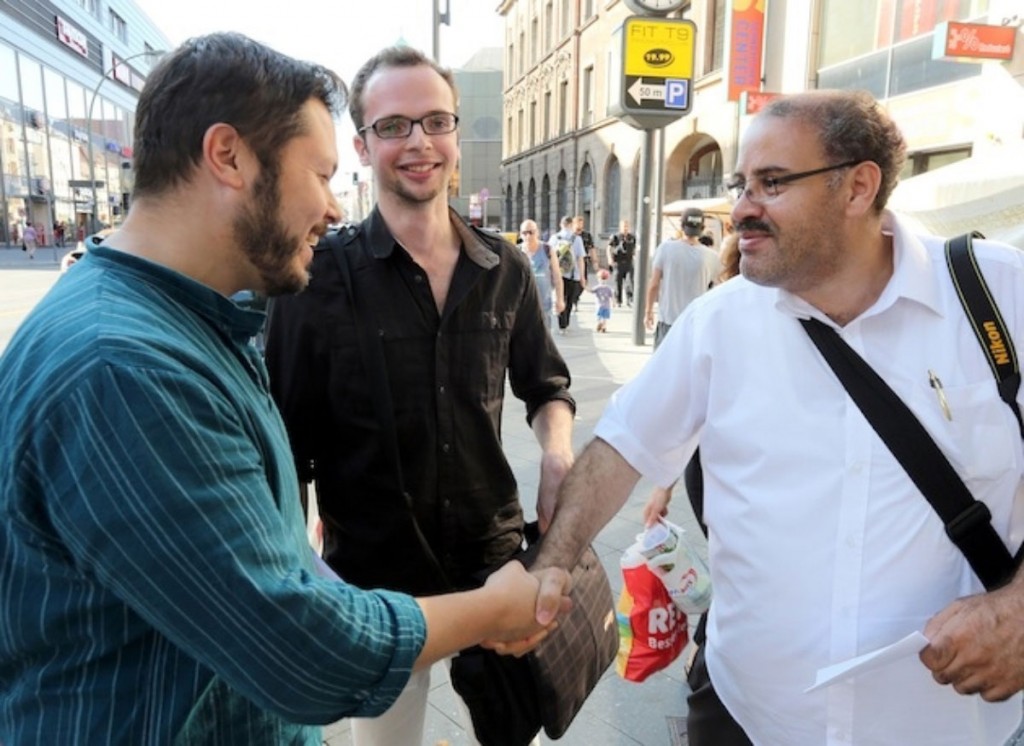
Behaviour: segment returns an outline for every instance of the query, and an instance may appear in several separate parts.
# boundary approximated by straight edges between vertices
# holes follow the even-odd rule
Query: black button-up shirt
[[[438,312],[426,273],[393,238],[377,210],[359,226],[348,229],[345,248],[332,250],[323,242],[314,255],[311,284],[306,292],[274,301],[268,330],[267,359],[274,393],[286,423],[302,479],[315,478],[325,530],[325,558],[341,576],[363,587],[385,587],[420,594],[474,585],[473,574],[504,562],[519,546],[523,519],[514,477],[502,449],[500,428],[506,372],[515,395],[525,402],[529,419],[546,403],[559,399],[575,405],[568,391],[569,372],[546,329],[530,267],[520,253],[497,237],[471,229],[451,213],[463,244],[442,312]],[[439,571],[417,536],[419,529],[443,569]],[[346,283],[338,260],[347,254],[351,280]],[[381,405],[385,398],[392,400],[388,415]]]

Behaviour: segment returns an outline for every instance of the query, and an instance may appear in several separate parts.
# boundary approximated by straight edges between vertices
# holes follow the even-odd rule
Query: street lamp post
[[[92,214],[90,222],[91,226],[90,233],[97,233],[97,225],[98,197],[95,176],[95,169],[92,126],[94,106],[100,90],[104,83],[119,65],[123,65],[134,59],[145,56],[158,56],[164,54],[164,50],[146,50],[131,55],[118,61],[104,72],[99,81],[92,92],[87,114],[89,176],[92,198]]]

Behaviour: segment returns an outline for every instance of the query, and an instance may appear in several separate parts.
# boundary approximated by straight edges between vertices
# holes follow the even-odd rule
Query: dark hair
[[[762,115],[797,119],[810,125],[817,130],[823,151],[831,163],[851,161],[872,161],[880,167],[882,179],[874,203],[875,209],[880,212],[885,206],[896,184],[906,157],[906,143],[898,127],[872,96],[864,91],[819,90],[786,96],[771,101],[762,111]]]
[[[335,73],[320,66],[296,60],[237,33],[219,33],[190,39],[162,59],[147,80],[139,100],[135,120],[136,139],[134,148],[135,196],[158,195],[186,181],[202,157],[202,141],[209,127],[222,122],[235,128],[259,160],[262,167],[275,174],[280,150],[290,139],[302,133],[304,125],[301,110],[310,99],[320,100],[336,118],[345,104],[345,84]]]
[[[391,46],[380,51],[360,67],[353,80],[348,104],[350,116],[357,131],[365,125],[364,117],[363,98],[366,86],[374,73],[381,69],[426,66],[434,70],[448,85],[452,93],[455,106],[458,107],[458,93],[453,74],[450,69],[443,67],[420,51],[408,46]]]

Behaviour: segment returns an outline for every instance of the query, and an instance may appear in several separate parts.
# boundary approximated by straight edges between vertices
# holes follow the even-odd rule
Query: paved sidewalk
[[[27,252],[21,250],[19,246],[8,247],[0,244],[0,269],[4,270],[15,269],[51,269],[58,270],[60,261],[66,252],[70,250],[71,246],[63,248],[48,246],[41,246],[36,249],[34,256],[30,261]]]
[[[683,672],[683,656],[664,671],[653,675],[640,685],[624,681],[610,667],[567,732],[557,743],[569,746],[673,746],[687,743],[685,734],[679,735],[688,690]],[[577,454],[592,436],[593,428],[611,394],[639,371],[651,355],[651,334],[645,346],[635,346],[632,341],[633,309],[613,309],[607,333],[594,333],[595,311],[593,296],[585,292],[569,334],[554,337],[571,370],[573,391],[578,407],[573,441]],[[526,426],[523,406],[508,390],[502,431],[505,449],[517,477],[527,518],[533,518],[539,474],[539,449],[531,430]],[[622,587],[619,558],[642,529],[641,511],[652,485],[642,480],[624,508],[598,536],[594,546],[609,574],[616,597]],[[454,695],[443,667],[434,666],[424,744],[448,743],[453,746],[469,743],[459,721]],[[325,742],[331,746],[349,746],[352,742],[348,722],[342,721],[324,729]],[[684,496],[680,493],[673,502],[672,519],[700,535]],[[542,744],[552,742],[542,736]]]

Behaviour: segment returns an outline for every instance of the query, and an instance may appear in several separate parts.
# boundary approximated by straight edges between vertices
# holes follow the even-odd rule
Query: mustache
[[[758,232],[773,233],[771,228],[766,222],[751,218],[746,218],[735,225],[735,230],[739,232]]]

